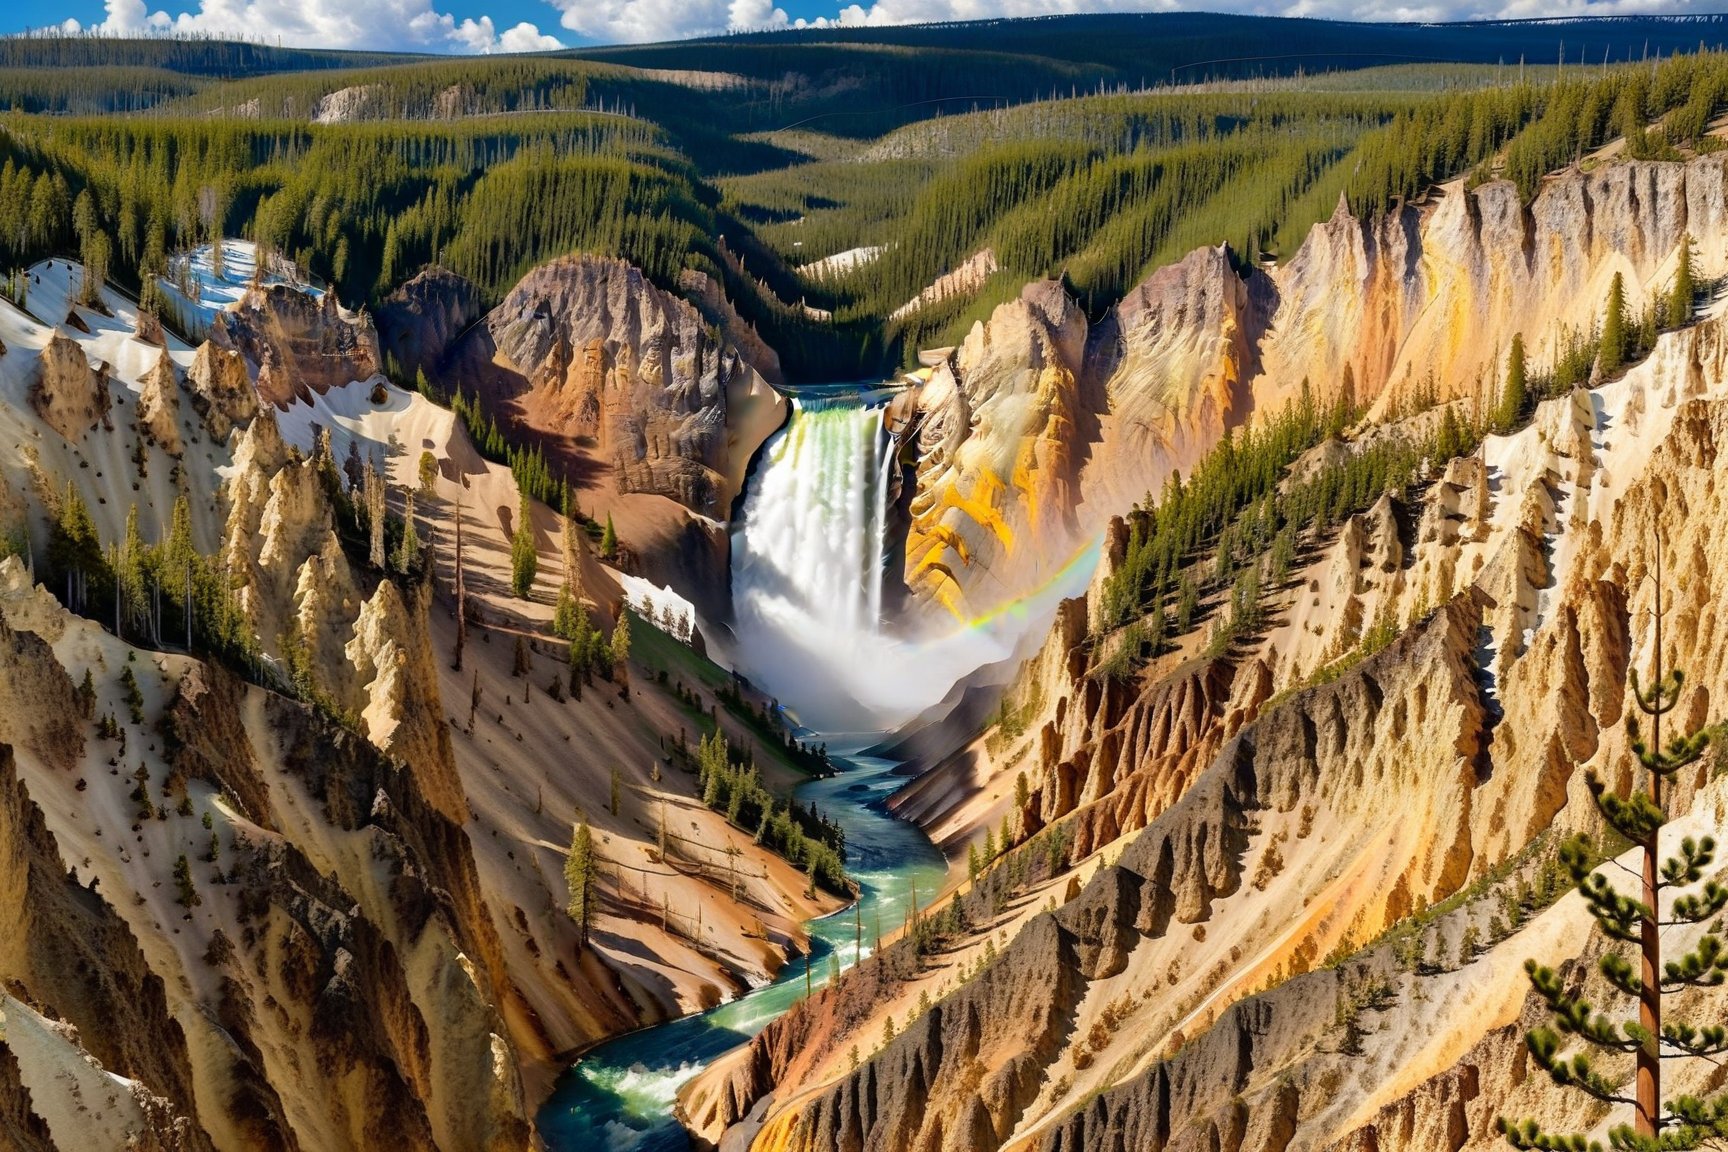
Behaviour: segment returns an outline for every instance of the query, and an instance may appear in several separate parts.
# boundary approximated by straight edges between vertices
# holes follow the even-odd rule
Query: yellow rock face
[[[1511,184],[1447,185],[1430,201],[1373,221],[1358,221],[1344,207],[1316,227],[1288,264],[1241,278],[1224,249],[1203,249],[1150,275],[1094,328],[1054,282],[1035,283],[979,325],[918,390],[917,473],[905,577],[917,598],[968,619],[1024,595],[1102,531],[1105,521],[1160,489],[1171,472],[1190,468],[1229,429],[1275,414],[1307,384],[1322,402],[1337,396],[1347,373],[1371,420],[1417,405],[1461,397],[1485,405],[1497,399],[1510,341],[1521,334],[1533,365],[1546,365],[1572,336],[1597,324],[1613,275],[1621,273],[1634,311],[1668,289],[1683,235],[1692,237],[1700,276],[1728,268],[1725,160],[1708,156],[1688,163],[1625,163],[1553,177],[1526,211]]]

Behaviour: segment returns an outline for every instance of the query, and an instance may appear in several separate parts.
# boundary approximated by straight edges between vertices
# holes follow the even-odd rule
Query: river
[[[889,816],[884,802],[906,779],[894,775],[895,763],[861,754],[876,736],[836,737],[836,732],[891,731],[943,698],[962,676],[1009,658],[1028,631],[1041,635],[1062,596],[1078,594],[1089,576],[1096,546],[1054,571],[1050,580],[1027,599],[938,635],[909,637],[883,620],[889,493],[895,471],[893,447],[884,424],[885,391],[865,386],[803,389],[786,424],[765,447],[732,538],[731,570],[736,624],[724,659],[788,706],[801,724],[824,734],[840,773],[800,783],[795,794],[844,825],[850,874],[862,886],[859,906],[812,923],[811,985],[818,988],[829,980],[831,955],[846,969],[860,960],[854,941],[861,914],[866,956],[879,924],[884,935],[903,923],[915,888],[922,906],[942,886],[944,861],[919,828]],[[620,1152],[688,1149],[686,1134],[670,1114],[677,1090],[711,1060],[757,1033],[805,994],[806,960],[789,962],[775,983],[708,1012],[624,1036],[596,1047],[567,1072],[537,1119],[552,1152]]]
[[[811,987],[819,989],[830,980],[830,956],[837,955],[843,969],[860,960],[855,944],[857,921],[862,918],[865,956],[871,952],[878,922],[884,935],[903,923],[914,886],[921,905],[941,886],[945,871],[942,857],[918,827],[887,814],[884,801],[906,780],[893,774],[895,762],[855,753],[835,752],[830,750],[841,770],[834,776],[806,781],[795,790],[802,803],[814,803],[846,829],[849,872],[863,889],[857,906],[810,923],[812,957],[790,961],[775,982],[712,1010],[620,1037],[593,1048],[563,1077],[537,1119],[539,1130],[552,1152],[683,1152],[690,1147],[686,1132],[671,1115],[676,1091],[710,1061],[751,1037],[804,996],[806,965],[811,967]]]

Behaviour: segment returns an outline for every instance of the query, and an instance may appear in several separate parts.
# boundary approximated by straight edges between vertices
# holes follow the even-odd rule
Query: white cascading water
[[[950,630],[912,636],[882,617],[888,504],[894,444],[883,425],[884,408],[851,400],[795,400],[792,420],[770,443],[754,477],[732,543],[732,581],[736,628],[732,655],[739,671],[791,709],[801,723],[825,733],[880,731],[899,725],[941,700],[958,680],[980,666],[1010,657],[1028,627],[1047,621],[1059,595],[1074,593],[1073,580],[986,623],[957,624]]]

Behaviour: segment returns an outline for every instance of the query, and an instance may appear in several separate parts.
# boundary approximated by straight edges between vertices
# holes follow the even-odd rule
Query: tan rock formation
[[[1,845],[11,865],[0,870],[11,922],[27,928],[0,948],[0,969],[13,993],[67,1024],[60,1054],[37,1042],[19,1073],[26,1087],[58,1084],[39,1060],[75,1061],[83,1052],[138,1088],[110,1110],[144,1148],[513,1148],[527,1139],[526,1106],[495,1001],[497,944],[462,831],[426,801],[413,773],[296,704],[182,660],[133,654],[89,623],[61,614],[55,648],[39,635],[0,624],[0,652],[15,664],[0,681],[5,713],[55,719],[0,731]],[[123,722],[144,795],[162,798],[162,819],[111,848],[104,844],[130,805],[133,775],[98,771],[113,745],[91,740],[64,661],[97,674],[100,710],[119,708],[113,667],[137,668],[145,723]],[[89,1120],[33,1089],[29,1104],[61,1147],[73,1146]],[[177,852],[192,859],[190,905],[150,877],[167,874]],[[13,572],[0,613],[41,623]],[[26,1042],[27,1013],[8,1004],[7,1046]],[[206,832],[191,814],[201,808],[213,817]],[[58,691],[56,701],[18,695]]]
[[[1520,968],[1526,955],[1592,968],[1587,916],[1571,898],[1512,935],[1553,893],[1557,838],[1597,827],[1583,769],[1631,783],[1623,724],[1629,670],[1649,668],[1655,540],[1669,572],[1664,662],[1689,671],[1683,725],[1704,723],[1728,695],[1728,624],[1719,612],[1723,514],[1716,466],[1728,444],[1728,331],[1713,310],[1614,382],[1542,403],[1529,426],[1376,503],[1313,544],[1287,584],[1268,598],[1265,634],[1206,660],[1202,633],[1125,678],[1105,667],[1117,641],[1088,602],[1064,605],[1041,653],[1022,668],[987,733],[916,780],[895,802],[951,850],[975,843],[1005,814],[1027,848],[952,898],[962,928],[937,904],[935,949],[900,942],[697,1079],[682,1104],[701,1136],[766,1149],[1214,1147],[1370,1150],[1495,1147],[1494,1116],[1505,1110],[1588,1131],[1603,1119],[1525,1067],[1519,1031],[1539,1016]],[[1315,295],[1283,294],[1258,344],[1205,340],[1189,362],[1246,366],[1253,393],[1214,373],[1205,425],[1266,407],[1308,372],[1294,354],[1305,341],[1316,365],[1351,363],[1363,401],[1389,409],[1414,348],[1437,364],[1438,395],[1494,362],[1472,341],[1439,336],[1481,319],[1457,302],[1483,292],[1531,323],[1572,323],[1593,315],[1601,280],[1615,270],[1658,290],[1682,228],[1717,229],[1715,160],[1554,179],[1526,224],[1550,259],[1505,267],[1506,234],[1485,244],[1493,275],[1480,282],[1442,261],[1469,252],[1447,204],[1371,230],[1334,218],[1276,281],[1283,291],[1317,274],[1324,239],[1337,297],[1425,300],[1392,338],[1362,317],[1333,327]],[[1720,835],[1728,801],[1703,767],[1682,781],[1672,802],[1692,831]],[[927,417],[959,413],[966,383],[933,375]],[[1352,957],[1392,926],[1440,903],[1455,912],[1398,929],[1392,944]],[[934,1005],[881,1047],[884,1017],[901,1021],[926,992]],[[1107,534],[1095,599],[1126,542],[1120,527]],[[998,312],[983,337],[1016,331],[1016,314]],[[1252,331],[1259,299],[1236,298]],[[1387,431],[1324,450],[1350,453]],[[1028,803],[1007,802],[1024,772]],[[1098,445],[1120,434],[1103,415]]]
[[[1037,547],[1036,541],[1070,539],[1078,527],[1072,519],[1079,493],[1071,488],[1087,438],[1078,381],[1086,336],[1085,319],[1056,282],[1029,285],[1019,300],[996,310],[989,332],[977,326],[952,360],[932,373],[918,437],[920,459],[907,546],[907,582],[915,592],[944,604],[957,615],[966,615],[966,569],[991,570],[1011,550]]]
[[[1448,184],[1431,201],[1370,221],[1357,221],[1344,207],[1313,230],[1289,263],[1240,280],[1223,250],[1201,250],[1152,274],[1089,332],[1073,307],[1040,310],[1037,324],[1025,300],[1001,306],[907,404],[924,413],[914,446],[921,460],[908,552],[907,583],[921,600],[967,618],[1026,594],[1132,503],[1158,491],[1171,471],[1188,467],[1228,429],[1276,412],[1308,383],[1324,403],[1338,395],[1348,367],[1357,400],[1377,418],[1420,393],[1482,405],[1497,399],[1507,348],[1521,333],[1533,364],[1547,363],[1572,335],[1598,323],[1612,275],[1623,274],[1634,309],[1669,287],[1682,236],[1692,237],[1700,265],[1716,275],[1728,250],[1728,219],[1721,205],[1727,169],[1719,156],[1683,162],[1621,162],[1549,179],[1526,212],[1510,183]],[[1048,348],[1083,341],[1085,352],[1061,362],[1068,383],[1037,390],[1009,383],[1016,365],[1044,365]],[[1066,458],[1049,458],[1031,502],[1025,446],[1045,426],[1074,429]],[[990,414],[1017,395],[1012,421]],[[1049,324],[1063,314],[1072,331],[1057,333]],[[1018,531],[1031,508],[1033,531]]]
[[[77,342],[57,330],[39,355],[35,380],[30,395],[32,405],[42,420],[69,441],[79,440],[106,419],[111,403],[105,371],[93,370],[84,352]]]
[[[332,292],[316,295],[284,284],[250,289],[235,308],[218,312],[211,324],[208,341],[220,349],[240,352],[255,372],[258,399],[284,409],[294,398],[309,399],[312,394],[371,378],[383,369],[375,328],[365,313],[354,316],[342,312]]]
[[[247,424],[258,411],[258,403],[244,357],[240,352],[220,347],[209,341],[199,347],[187,375],[191,404],[202,418],[213,440],[224,444],[235,426]]]
[[[752,452],[784,420],[785,402],[730,344],[716,343],[695,307],[652,286],[641,272],[620,261],[581,256],[555,261],[528,274],[470,337],[458,357],[471,376],[487,380],[482,396],[500,419],[513,418],[550,437],[548,447],[561,453],[574,482],[603,469],[618,492],[661,495],[714,520],[728,518]]]
[[[138,419],[141,428],[150,441],[171,455],[179,455],[183,449],[180,428],[179,384],[177,370],[165,350],[155,365],[140,382]]]

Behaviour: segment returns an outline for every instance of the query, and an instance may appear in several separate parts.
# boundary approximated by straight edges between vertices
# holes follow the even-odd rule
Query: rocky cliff
[[[93,369],[78,343],[57,330],[41,353],[30,400],[44,422],[67,440],[80,440],[106,418],[111,405],[105,367],[99,372]]]
[[[1305,544],[1292,574],[1267,597],[1267,624],[1253,639],[1220,648],[1199,629],[1126,676],[1111,661],[1122,635],[1102,626],[1097,604],[1127,535],[1111,525],[1092,591],[1061,609],[1041,652],[1022,667],[986,733],[913,782],[894,802],[952,850],[973,846],[1005,816],[1018,844],[907,937],[698,1078],[682,1099],[698,1135],[727,1147],[1333,1149],[1491,1148],[1503,1109],[1589,1130],[1604,1121],[1528,1068],[1520,1032],[1541,1015],[1520,969],[1527,955],[1588,970],[1594,945],[1582,904],[1559,893],[1558,838],[1597,826],[1583,770],[1630,783],[1624,719],[1630,670],[1648,668],[1656,550],[1669,571],[1664,663],[1689,670],[1683,726],[1706,722],[1728,691],[1719,614],[1716,463],[1728,432],[1728,335],[1716,304],[1703,321],[1660,337],[1651,356],[1618,379],[1541,403],[1530,425],[1437,468]],[[1642,294],[1662,289],[1684,230],[1717,230],[1719,161],[1557,176],[1522,221],[1494,225],[1494,185],[1367,227],[1339,217],[1317,229],[1302,258],[1247,292],[1186,293],[1204,253],[1142,295],[1139,326],[1087,338],[1089,360],[1119,385],[1137,371],[1135,426],[1148,444],[1205,446],[1208,427],[1250,418],[1308,376],[1349,362],[1364,405],[1393,419],[1412,349],[1435,364],[1434,399],[1462,394],[1496,363],[1459,325],[1509,335],[1589,320],[1614,269]],[[1336,299],[1417,297],[1410,319],[1343,324],[1352,351],[1334,354],[1312,286],[1324,250],[1353,255],[1331,271]],[[1059,343],[1024,320],[1052,315],[1029,294],[975,334],[948,367],[989,365],[990,336],[1022,331],[1037,364]],[[1686,776],[1673,803],[1696,831],[1718,832],[1726,809],[1713,764]],[[1208,383],[1147,400],[1160,360],[1136,357],[1128,329]],[[1465,251],[1466,208],[1491,235],[1480,280],[1444,262]],[[938,370],[928,387],[932,444],[966,390]],[[945,511],[951,525],[1036,522],[1020,494],[990,515]],[[1091,468],[1126,430],[1100,416]],[[1325,452],[1360,452],[1382,432],[1364,432]],[[1201,341],[1170,317],[1208,315]],[[949,452],[940,484],[962,483]]]
[[[165,1102],[150,1128],[167,1124],[163,1147],[372,1147],[385,1138],[409,1147],[512,1147],[525,1136],[524,1104],[512,1064],[497,1059],[503,1032],[482,967],[488,922],[473,919],[474,876],[465,838],[423,798],[412,772],[302,708],[187,660],[139,654],[31,592],[14,559],[5,572],[6,705],[55,719],[3,731],[10,815],[4,832],[15,922],[35,926],[14,938],[3,965],[14,997],[78,1029],[68,1043]],[[50,1108],[48,1124],[64,1147],[78,1129]],[[72,687],[87,670],[100,686],[87,704]],[[128,703],[121,668],[138,671],[139,704]],[[97,719],[119,713],[114,739],[97,732]],[[29,1060],[25,1079],[43,1072]]]
[[[395,359],[408,379],[421,371],[436,379],[445,354],[483,313],[478,289],[467,280],[441,267],[432,267],[423,270],[393,291],[379,308],[375,318],[381,349]]]
[[[579,538],[567,557],[562,518],[544,507],[532,511],[542,575],[527,599],[510,595],[508,558],[519,499],[510,469],[479,457],[449,411],[373,380],[377,351],[366,322],[321,299],[255,292],[223,316],[201,348],[145,346],[126,301],[108,298],[106,322],[61,333],[0,302],[0,429],[24,450],[0,456],[0,526],[39,570],[12,556],[0,570],[0,751],[16,801],[0,819],[0,880],[28,934],[1,951],[0,1131],[21,1146],[166,1149],[522,1148],[531,1138],[529,1118],[571,1050],[646,1022],[704,1007],[768,980],[832,898],[805,896],[806,878],[703,806],[667,751],[691,723],[686,699],[650,665],[611,682],[571,685],[564,644],[516,643],[549,629],[557,587],[567,577],[594,622],[609,628],[622,592]],[[123,540],[132,509],[146,545],[184,528],[218,580],[196,610],[243,623],[256,653],[207,661],[158,649],[181,638],[150,609],[104,627],[69,613],[38,584],[53,514],[71,490],[85,503],[102,550]],[[587,944],[567,914],[563,864],[574,821],[592,819],[607,876]],[[390,546],[385,566],[372,563],[362,477],[370,465],[382,474]],[[468,623],[464,655],[453,623],[458,523]],[[410,577],[395,549],[410,508],[423,546]],[[755,760],[780,788],[792,769],[768,747]],[[690,685],[714,674],[691,652],[672,668]],[[719,721],[744,749],[758,739],[748,724],[721,711]],[[87,436],[106,404],[118,435]],[[545,755],[553,748],[575,749],[549,774]],[[655,820],[679,823],[662,841]]]
[[[1372,420],[1429,398],[1493,400],[1513,336],[1522,335],[1533,362],[1547,363],[1573,338],[1598,324],[1613,274],[1622,273],[1635,311],[1670,284],[1683,237],[1690,237],[1702,276],[1721,272],[1728,235],[1723,158],[1709,156],[1685,162],[1624,162],[1554,175],[1526,208],[1511,183],[1447,184],[1425,202],[1359,221],[1343,207],[1315,228],[1288,263],[1239,277],[1227,251],[1203,249],[1153,273],[1093,327],[1053,284],[1035,285],[980,324],[904,405],[912,410],[918,477],[907,550],[907,583],[922,601],[967,620],[1040,586],[1115,514],[1159,489],[1172,470],[1186,469],[1228,430],[1276,412],[1307,383],[1327,403],[1347,385]]]
[[[210,326],[208,340],[217,349],[243,354],[253,372],[257,395],[262,402],[285,408],[293,399],[310,400],[311,395],[369,379],[383,370],[376,331],[368,315],[345,313],[331,292],[315,295],[287,285],[268,285],[250,289],[235,308],[218,311]]]
[[[560,450],[578,486],[662,496],[710,519],[727,519],[752,452],[784,418],[785,403],[731,345],[717,339],[694,306],[651,285],[640,271],[620,261],[572,256],[529,272],[453,353],[456,362],[483,381],[482,397],[501,419],[509,415],[545,437]]]

